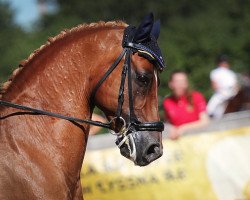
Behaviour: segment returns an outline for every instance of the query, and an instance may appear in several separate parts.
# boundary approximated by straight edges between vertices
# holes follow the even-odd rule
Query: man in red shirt
[[[186,72],[178,70],[173,72],[170,76],[170,79],[168,85],[172,92],[171,96],[168,97],[164,100],[163,105],[165,112],[165,117],[168,122],[172,125],[168,136],[172,139],[176,139],[180,136],[185,132],[192,129],[200,128],[208,123],[209,119],[206,110],[206,103],[205,99],[201,93],[196,91],[191,91],[189,88],[188,78]]]

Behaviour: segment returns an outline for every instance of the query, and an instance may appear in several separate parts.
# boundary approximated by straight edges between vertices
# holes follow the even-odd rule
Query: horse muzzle
[[[164,129],[164,124],[161,122],[149,122],[145,123],[140,123],[132,124],[129,129],[130,130],[127,129],[124,133],[117,136],[116,144],[120,149],[121,154],[125,157],[131,160],[137,165],[141,166],[145,166],[162,156],[163,152],[162,150],[161,137],[161,133]]]

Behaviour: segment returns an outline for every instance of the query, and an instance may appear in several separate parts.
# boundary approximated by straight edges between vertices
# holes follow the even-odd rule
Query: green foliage
[[[137,24],[145,14],[151,11],[155,13],[156,17],[161,19],[162,25],[160,39],[159,43],[162,49],[167,64],[167,68],[161,75],[161,84],[159,91],[161,101],[168,93],[167,82],[169,73],[175,69],[184,69],[189,73],[191,85],[196,89],[204,93],[207,98],[211,95],[209,77],[209,73],[215,66],[214,60],[217,55],[223,52],[230,56],[233,70],[240,72],[249,71],[250,56],[250,1],[244,0],[210,0],[212,1],[198,0],[189,1],[183,0],[163,0],[151,1],[139,0],[135,1],[131,0],[124,1],[104,0],[73,0],[69,1],[63,0],[47,0],[47,2],[52,2],[56,3],[58,7],[57,12],[43,16],[35,25],[33,31],[26,32],[16,25],[13,20],[13,12],[7,4],[0,2],[0,81],[5,80],[12,70],[17,66],[19,61],[26,58],[30,53],[44,43],[49,36],[54,36],[62,30],[76,25],[82,23],[103,20],[111,20],[120,19],[125,21],[130,24]]]
[[[227,2],[228,4],[223,1],[211,1],[200,4],[200,9],[187,16],[179,15],[171,16],[167,24],[163,24],[163,30],[161,36],[160,44],[162,48],[168,64],[168,69],[162,73],[161,80],[164,86],[160,90],[160,94],[163,96],[168,93],[165,89],[169,73],[174,69],[183,69],[189,72],[191,84],[194,88],[202,92],[208,98],[211,94],[209,77],[209,73],[215,66],[215,57],[222,52],[227,54],[231,57],[232,69],[238,72],[249,71],[249,51],[248,47],[249,41],[249,27],[249,16],[250,6],[248,1],[236,1],[232,0]]]
[[[15,38],[20,31],[18,27],[16,27],[13,21],[13,13],[10,9],[8,4],[4,3],[0,4],[0,42],[0,50],[1,54],[0,55],[0,59],[1,63],[0,64],[1,78],[7,75],[8,74],[8,70],[7,65],[9,64],[8,61],[14,59],[15,59],[15,55],[11,53],[11,49],[10,51],[9,49],[14,47],[15,43]]]

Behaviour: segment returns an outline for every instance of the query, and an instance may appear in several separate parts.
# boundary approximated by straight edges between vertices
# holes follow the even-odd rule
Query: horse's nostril
[[[162,156],[163,153],[161,144],[156,142],[157,143],[152,143],[147,146],[141,155],[141,157],[140,157],[143,164],[140,166],[144,166],[148,164]]]
[[[146,154],[149,155],[156,153],[159,151],[159,146],[155,144],[154,144],[152,145],[151,145],[148,149]]]
[[[162,153],[162,149],[160,148],[160,144],[158,143],[154,143],[156,144],[151,144],[145,152],[143,156],[143,160],[144,159],[149,163],[155,160],[160,157],[161,157]]]

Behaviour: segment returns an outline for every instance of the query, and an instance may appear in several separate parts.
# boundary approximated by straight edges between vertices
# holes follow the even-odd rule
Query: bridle
[[[123,40],[122,44],[123,50],[115,61],[110,67],[99,81],[92,92],[91,99],[93,102],[97,91],[102,84],[118,65],[125,56],[125,60],[123,66],[119,91],[118,98],[118,104],[116,114],[116,116],[107,123],[101,123],[103,122],[82,119],[71,117],[56,113],[47,111],[9,102],[0,99],[0,106],[12,107],[20,110],[24,110],[31,114],[45,115],[63,119],[73,122],[78,123],[85,123],[110,129],[113,123],[117,124],[122,122],[122,127],[117,131],[113,131],[112,134],[116,135],[117,139],[116,143],[119,148],[130,139],[133,141],[133,138],[130,133],[140,131],[156,131],[161,132],[164,130],[164,126],[163,122],[159,121],[153,122],[140,122],[137,118],[134,112],[133,97],[132,85],[131,68],[131,58],[132,54],[136,53],[140,56],[144,57],[154,63],[158,68],[161,72],[165,66],[158,46],[155,39],[151,35],[151,40],[144,43],[135,43],[133,40],[136,27],[132,26],[128,26],[124,32]],[[129,118],[127,124],[122,115],[122,108],[124,100],[124,94],[125,82],[127,76],[129,107]],[[134,150],[130,150],[130,155],[133,160],[135,147],[134,146]],[[1,120],[6,118],[14,114],[12,114],[5,116],[0,116],[0,120]],[[134,140],[131,146],[135,145]]]

